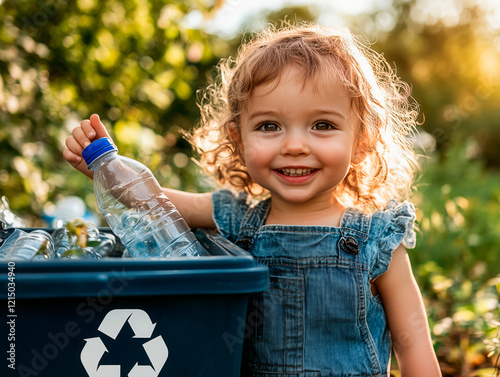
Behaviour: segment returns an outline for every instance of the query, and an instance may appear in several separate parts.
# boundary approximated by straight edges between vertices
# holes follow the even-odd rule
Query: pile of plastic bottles
[[[76,219],[67,222],[62,226],[53,230],[52,234],[44,230],[38,229],[33,231],[27,232],[21,229],[15,229],[4,241],[0,247],[0,259],[9,260],[40,260],[63,259],[99,259],[107,257],[115,256],[117,243],[116,237],[111,233],[100,232],[95,226],[80,219]]]

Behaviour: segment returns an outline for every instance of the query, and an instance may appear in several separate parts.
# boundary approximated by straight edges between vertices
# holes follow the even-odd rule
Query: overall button
[[[349,254],[353,255],[357,255],[359,251],[359,246],[357,240],[353,237],[349,236],[345,237],[344,236],[339,239],[339,241],[338,245],[340,249]]]
[[[252,240],[248,238],[242,238],[236,241],[236,245],[243,249],[244,250],[248,251],[252,245]]]

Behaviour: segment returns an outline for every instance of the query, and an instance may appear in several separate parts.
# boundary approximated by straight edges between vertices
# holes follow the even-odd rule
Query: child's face
[[[246,110],[241,117],[241,139],[240,146],[249,173],[256,182],[270,191],[272,197],[290,203],[305,203],[310,200],[320,197],[331,200],[333,190],[346,176],[352,160],[356,158],[356,138],[357,118],[351,109],[351,101],[340,82],[319,74],[315,82],[303,85],[303,80],[296,67],[291,66],[284,73],[278,86],[272,90],[273,83],[257,87],[248,101]]]

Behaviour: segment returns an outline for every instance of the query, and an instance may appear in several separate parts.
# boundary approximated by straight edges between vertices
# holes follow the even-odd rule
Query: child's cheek
[[[269,154],[269,150],[270,146],[266,142],[260,141],[256,141],[251,143],[246,143],[244,146],[244,153],[245,159],[246,161],[251,160],[253,160],[261,158],[263,154]]]

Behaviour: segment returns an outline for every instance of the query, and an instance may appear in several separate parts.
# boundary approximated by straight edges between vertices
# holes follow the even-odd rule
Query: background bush
[[[468,157],[469,145],[454,143],[441,161],[435,156],[424,162],[424,174],[418,184],[418,192],[413,196],[417,209],[417,219],[419,230],[417,234],[417,247],[409,252],[414,271],[425,298],[435,347],[445,376],[493,376],[494,365],[498,365],[500,270],[498,255],[500,244],[500,213],[498,209],[500,189],[500,174],[485,171],[484,161]]]

